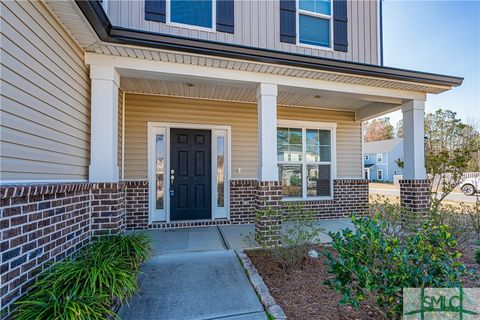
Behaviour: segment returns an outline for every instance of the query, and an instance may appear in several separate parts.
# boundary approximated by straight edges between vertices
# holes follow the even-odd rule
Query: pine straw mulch
[[[324,280],[332,276],[327,272],[327,268],[324,263],[325,259],[322,253],[325,249],[332,250],[328,247],[321,246],[316,249],[320,254],[318,259],[305,259],[297,270],[287,273],[262,249],[245,251],[249,257],[267,286],[271,294],[286,314],[288,319],[309,320],[331,320],[338,319],[342,320],[353,319],[385,319],[376,309],[372,300],[366,300],[359,309],[355,310],[347,305],[339,306],[340,295],[323,284]],[[464,252],[462,261],[469,268],[480,268],[474,259],[473,246]],[[464,287],[479,287],[479,281],[473,277],[467,277],[464,281]]]

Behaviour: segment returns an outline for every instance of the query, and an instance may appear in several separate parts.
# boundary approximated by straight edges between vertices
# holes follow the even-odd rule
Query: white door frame
[[[147,127],[148,178],[149,184],[149,223],[160,221],[163,222],[170,222],[170,131],[172,128],[177,129],[188,129],[211,130],[211,145],[212,159],[211,163],[212,167],[211,174],[212,182],[211,199],[212,209],[211,220],[223,218],[230,219],[230,191],[229,187],[231,174],[231,127],[229,126],[198,124],[182,123],[148,122]],[[155,156],[155,139],[157,134],[163,134],[165,146],[164,173],[164,210],[156,210],[156,199],[155,195],[156,189]],[[224,136],[224,194],[224,208],[217,208],[217,193],[216,176],[217,168],[216,145],[216,138]]]
[[[367,178],[365,179],[369,180],[370,180],[370,169],[368,168],[364,168],[364,173],[367,173]],[[365,178],[365,176],[363,177]]]

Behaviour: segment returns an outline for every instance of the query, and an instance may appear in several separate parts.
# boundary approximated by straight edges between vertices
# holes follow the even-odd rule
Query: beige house
[[[67,1],[45,0],[41,1],[2,1],[1,6],[1,146],[2,252],[6,252],[7,268],[2,286],[2,304],[6,309],[28,286],[17,270],[22,267],[28,272],[81,246],[95,234],[135,229],[244,223],[252,223],[255,210],[298,203],[317,212],[319,218],[333,218],[363,211],[368,203],[368,186],[363,176],[362,121],[396,110],[403,110],[405,170],[402,190],[414,196],[401,198],[404,204],[416,209],[425,207],[427,200],[423,148],[423,118],[426,94],[439,94],[461,84],[462,78],[393,68],[382,66],[380,1],[319,0],[311,2],[289,0],[261,1],[215,0],[192,3],[191,8],[184,8],[176,0],[134,1]],[[57,223],[58,236],[43,228],[50,223]],[[19,250],[28,242],[31,250]]]

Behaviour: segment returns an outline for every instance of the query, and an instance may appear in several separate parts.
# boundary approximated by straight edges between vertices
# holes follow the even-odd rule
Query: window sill
[[[334,51],[334,50],[331,45],[329,47],[318,45],[314,45],[302,43],[298,41],[296,45],[298,46],[296,47],[301,47],[305,48],[321,50],[328,51]]]
[[[299,198],[282,198],[282,201],[285,202],[300,202],[319,201],[325,201],[334,200],[334,198],[333,196],[330,196],[326,197],[317,197]]]
[[[166,23],[166,25],[174,27],[189,29],[200,31],[208,32],[212,33],[216,33],[216,29],[212,27],[213,28],[204,27],[193,25],[169,21],[169,22]]]

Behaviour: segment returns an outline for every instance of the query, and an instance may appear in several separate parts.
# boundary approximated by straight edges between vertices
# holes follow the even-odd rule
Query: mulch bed
[[[289,319],[309,320],[322,319],[328,320],[339,319],[385,319],[375,308],[375,304],[368,300],[356,311],[349,306],[339,306],[340,295],[323,284],[324,280],[331,276],[327,271],[324,258],[321,253],[319,259],[305,259],[297,270],[287,273],[263,250],[259,249],[246,252],[262,278],[269,289],[270,293],[281,307]],[[473,247],[465,251],[461,261],[468,267],[477,269],[480,267],[475,261]],[[478,287],[479,283],[473,276],[464,279],[464,287]],[[316,249],[320,254],[324,249],[331,250],[329,247],[321,246]]]

